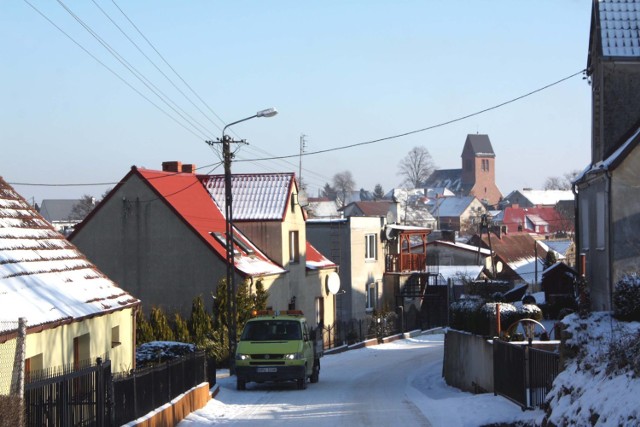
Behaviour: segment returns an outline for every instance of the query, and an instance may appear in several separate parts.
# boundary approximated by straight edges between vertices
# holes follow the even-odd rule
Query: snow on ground
[[[394,360],[392,353],[404,351],[437,351],[433,361],[420,366],[405,378],[397,378],[398,381],[405,381],[405,400],[409,400],[415,407],[427,417],[433,426],[465,426],[472,427],[495,423],[532,422],[540,422],[544,414],[541,410],[523,411],[519,406],[499,396],[495,396],[491,393],[475,395],[447,386],[442,377],[442,353],[444,334],[420,336],[371,347],[354,350],[323,357],[322,373],[356,362],[367,363],[372,357],[379,358],[389,357],[390,362]],[[189,415],[179,426],[186,427],[202,426],[238,422],[233,419],[243,420],[252,419],[272,420],[276,418],[293,421],[297,424],[324,425],[343,425],[334,415],[318,419],[316,408],[306,416],[298,412],[299,408],[304,407],[304,402],[289,403],[289,399],[300,399],[301,393],[314,392],[314,402],[329,402],[339,400],[340,392],[334,387],[319,388],[317,384],[310,384],[308,390],[289,395],[275,404],[270,401],[268,411],[258,412],[258,407],[263,406],[268,398],[266,392],[235,392],[235,377],[230,377],[227,372],[219,371],[218,384],[221,392],[203,408]],[[294,418],[288,418],[284,415],[289,411],[298,415]],[[267,389],[267,393],[279,393],[278,389]],[[313,402],[307,402],[306,406],[313,407]],[[321,384],[324,379],[321,373]]]
[[[618,322],[609,313],[597,312],[584,319],[575,314],[566,317],[562,322],[568,325],[567,331],[573,336],[566,342],[578,351],[576,357],[570,360],[564,371],[559,374],[548,397],[551,409],[548,420],[555,425],[580,426],[586,425],[609,426],[640,426],[640,357],[638,353],[640,328],[640,322]]]

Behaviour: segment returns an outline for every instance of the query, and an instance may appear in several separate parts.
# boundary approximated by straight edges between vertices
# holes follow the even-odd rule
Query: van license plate
[[[275,367],[261,367],[257,368],[257,370],[258,373],[273,373],[277,372],[277,368]]]

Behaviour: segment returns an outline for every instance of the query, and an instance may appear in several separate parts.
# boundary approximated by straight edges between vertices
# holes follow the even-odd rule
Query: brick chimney
[[[184,173],[195,174],[196,172],[196,165],[194,164],[183,164],[181,170]]]
[[[162,163],[162,171],[167,172],[176,172],[174,173],[182,172],[182,163],[179,161],[167,161]]]

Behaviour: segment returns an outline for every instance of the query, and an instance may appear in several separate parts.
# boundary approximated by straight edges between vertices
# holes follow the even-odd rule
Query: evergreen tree
[[[199,346],[203,345],[206,341],[212,337],[213,331],[212,319],[206,311],[204,307],[202,296],[199,296],[193,299],[192,306],[191,316],[189,320],[189,329],[194,343]]]
[[[256,282],[256,292],[254,300],[255,300],[255,310],[265,310],[267,306],[268,292],[264,288],[263,282],[260,280]]]
[[[136,340],[137,344],[141,344],[152,341],[154,340],[154,336],[153,329],[150,324],[146,319],[141,308],[136,318]]]
[[[173,331],[170,326],[166,316],[162,309],[158,307],[153,307],[151,311],[150,319],[150,323],[152,328],[155,339],[161,341],[174,341],[174,336]]]
[[[181,314],[175,312],[173,322],[175,335],[175,339],[180,342],[184,342],[186,343],[191,342],[191,338],[187,323],[180,315]]]

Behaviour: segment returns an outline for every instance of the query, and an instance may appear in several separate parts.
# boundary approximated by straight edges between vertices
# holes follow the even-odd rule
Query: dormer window
[[[254,255],[255,251],[243,242],[236,238],[235,234],[233,238],[234,245],[238,247],[247,255]],[[211,232],[210,234],[217,240],[226,248],[227,246],[227,240],[224,233],[218,232]],[[234,256],[239,254],[238,250],[234,246]]]

